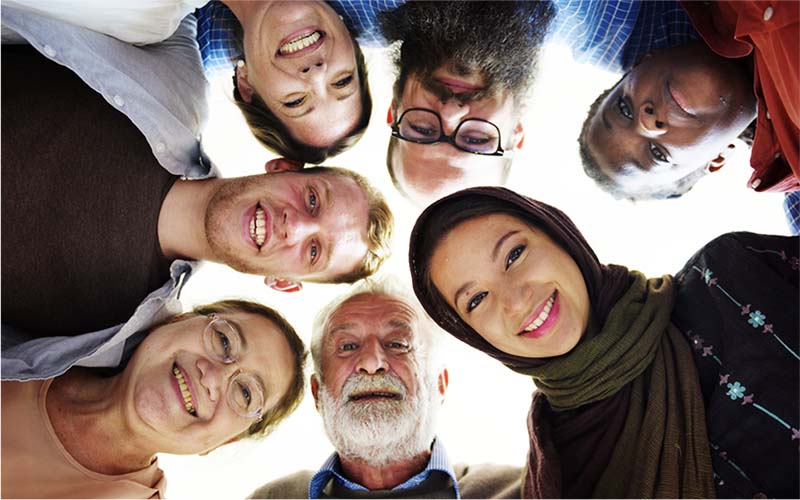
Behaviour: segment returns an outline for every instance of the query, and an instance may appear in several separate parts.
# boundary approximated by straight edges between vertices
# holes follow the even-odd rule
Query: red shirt
[[[754,54],[754,90],[758,103],[757,128],[751,155],[751,165],[755,170],[748,185],[757,191],[800,191],[800,63],[800,1],[746,1],[695,2],[681,1],[693,24],[708,46],[719,55],[728,58],[739,58]]]

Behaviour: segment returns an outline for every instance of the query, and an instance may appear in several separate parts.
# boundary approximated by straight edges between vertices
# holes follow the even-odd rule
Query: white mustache
[[[400,378],[392,374],[385,373],[385,374],[368,375],[362,374],[354,374],[349,377],[342,388],[341,397],[344,401],[349,401],[351,397],[355,394],[370,392],[390,391],[399,394],[404,400],[408,392],[406,387]]]

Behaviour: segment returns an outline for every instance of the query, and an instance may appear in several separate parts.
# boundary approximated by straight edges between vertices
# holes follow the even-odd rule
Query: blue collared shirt
[[[792,235],[796,235],[800,234],[800,191],[786,193],[784,201],[784,209],[788,224]]]
[[[618,72],[627,71],[636,64],[641,57],[654,49],[673,47],[699,38],[685,10],[674,0],[647,1],[633,0],[600,1],[592,0],[552,0],[557,11],[550,33],[554,39],[570,46],[574,59],[581,63],[588,63],[606,70]]]
[[[316,499],[320,497],[325,487],[332,478],[346,488],[350,490],[361,491],[369,491],[367,488],[346,478],[342,474],[338,453],[334,452],[310,480],[308,493],[309,499]],[[434,470],[446,473],[451,478],[457,500],[461,498],[456,478],[441,440],[435,439],[432,447],[430,459],[426,468],[400,485],[396,486],[393,490],[402,490],[416,487],[423,483]]]

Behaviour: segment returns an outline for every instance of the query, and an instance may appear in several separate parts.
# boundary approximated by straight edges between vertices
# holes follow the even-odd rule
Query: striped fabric
[[[326,461],[320,469],[311,479],[309,485],[309,499],[315,499],[320,497],[325,487],[332,477],[348,490],[361,491],[369,491],[365,487],[349,480],[342,475],[338,454],[334,452]],[[393,489],[400,490],[414,488],[426,480],[432,471],[440,471],[446,473],[451,479],[454,486],[456,498],[460,500],[460,494],[452,466],[450,464],[443,445],[440,440],[436,439],[433,444],[429,461],[427,467],[419,473]]]
[[[800,192],[796,191],[792,192],[786,193],[784,201],[784,209],[788,224],[792,235],[796,235],[800,234]]]

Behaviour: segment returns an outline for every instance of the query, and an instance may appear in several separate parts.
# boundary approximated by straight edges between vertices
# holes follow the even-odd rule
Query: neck
[[[84,467],[98,473],[112,475],[124,474],[144,468],[155,460],[155,450],[148,451],[146,446],[134,438],[124,418],[121,377],[102,378],[85,369],[73,368],[64,375],[56,378],[51,385],[46,397],[47,414],[58,438],[69,454]]]
[[[376,466],[357,459],[350,459],[340,456],[340,461],[345,477],[366,487],[371,490],[386,490],[396,487],[422,471],[427,465],[431,454],[429,450],[418,456],[404,461]]]
[[[165,257],[169,259],[184,258],[192,260],[208,260],[212,253],[207,241],[205,230],[205,217],[207,207],[222,180],[218,179],[194,180],[196,181],[179,179],[175,182],[165,198],[160,211],[158,221],[158,236],[161,249]]]

